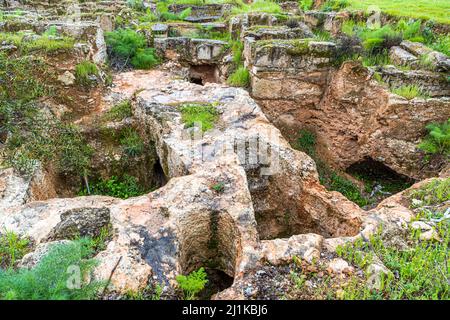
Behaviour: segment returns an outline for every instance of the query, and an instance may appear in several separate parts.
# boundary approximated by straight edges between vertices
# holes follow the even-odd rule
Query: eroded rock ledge
[[[294,254],[313,257],[319,251],[315,250],[324,238],[357,235],[362,224],[363,211],[336,192],[328,192],[319,184],[314,162],[305,154],[292,149],[277,129],[273,127],[246,91],[215,84],[201,86],[174,79],[168,71],[155,71],[120,74],[115,80],[115,91],[128,96],[137,91],[133,104],[134,116],[155,143],[157,152],[165,174],[170,180],[165,186],[146,196],[124,200],[94,196],[25,203],[11,203],[0,216],[0,224],[7,229],[31,238],[37,246],[52,240],[60,240],[71,237],[69,230],[84,230],[86,217],[90,216],[89,228],[99,228],[109,221],[114,229],[113,236],[106,249],[98,254],[99,265],[94,275],[99,278],[108,278],[115,264],[122,258],[112,278],[111,290],[117,293],[141,289],[150,281],[164,283],[169,289],[177,274],[190,272],[203,265],[213,266],[237,280],[266,259],[275,262],[285,260]],[[196,128],[184,129],[179,108],[180,104],[193,103],[213,103],[221,116],[214,130],[207,131],[203,136],[195,133]],[[253,159],[248,151],[251,141],[257,141],[260,149],[267,147],[268,152]],[[224,189],[217,191],[212,187],[220,182]]]

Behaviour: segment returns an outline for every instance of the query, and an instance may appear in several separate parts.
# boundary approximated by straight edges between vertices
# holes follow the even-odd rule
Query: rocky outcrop
[[[201,86],[178,80],[172,80],[171,74],[159,71],[124,73],[115,79],[115,90],[126,94],[140,89],[133,106],[134,116],[155,142],[157,152],[166,175],[170,180],[165,186],[145,196],[124,200],[96,196],[67,199],[55,199],[42,202],[18,203],[7,208],[0,215],[0,226],[28,237],[36,244],[55,239],[71,239],[75,233],[95,236],[100,229],[111,224],[112,236],[106,248],[96,256],[100,263],[93,276],[107,279],[115,266],[119,263],[113,275],[110,290],[118,293],[142,289],[151,281],[161,283],[170,291],[177,274],[190,272],[203,265],[213,266],[237,280],[268,257],[276,262],[287,259],[282,252],[274,252],[279,247],[277,243],[287,243],[284,251],[312,257],[316,254],[311,246],[317,247],[323,237],[356,235],[360,228],[362,211],[338,193],[328,193],[318,182],[314,163],[307,155],[291,149],[278,130],[269,123],[257,105],[244,90],[212,84]],[[179,106],[184,103],[209,103],[216,107],[220,116],[215,129],[200,136],[196,128],[185,128],[182,122]],[[311,237],[297,236],[289,240],[261,240],[310,232],[320,233]],[[248,152],[256,146],[261,152]],[[214,188],[218,183],[223,187]]]

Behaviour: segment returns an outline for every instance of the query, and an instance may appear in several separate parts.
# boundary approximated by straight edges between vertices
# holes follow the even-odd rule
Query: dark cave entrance
[[[230,276],[224,272],[218,269],[209,268],[205,268],[207,275],[208,282],[206,284],[204,289],[197,295],[200,300],[209,300],[213,295],[218,293],[230,287],[234,283],[234,278]]]
[[[361,182],[364,186],[364,192],[371,198],[378,202],[391,195],[402,191],[411,186],[415,181],[414,179],[398,173],[381,162],[375,160],[370,157],[366,157],[360,161],[354,163],[347,168],[345,172]]]
[[[232,285],[234,281],[235,267],[240,245],[239,233],[233,223],[232,218],[228,213],[214,210],[209,212],[205,211],[191,213],[179,221],[180,228],[178,233],[180,238],[179,248],[180,252],[180,273],[187,275],[203,267],[207,275],[207,283],[204,288],[199,294],[199,298],[204,300],[209,299],[215,294],[226,289]],[[195,220],[195,224],[191,222]]]
[[[218,77],[219,79],[218,73],[218,69],[216,65],[192,65],[194,66],[190,66],[189,73],[189,81],[196,84],[200,85],[204,85],[209,82],[210,83],[218,83]]]

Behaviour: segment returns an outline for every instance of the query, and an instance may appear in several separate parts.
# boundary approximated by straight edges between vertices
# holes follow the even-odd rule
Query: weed
[[[88,283],[87,276],[96,265],[96,261],[89,258],[93,252],[90,240],[85,238],[68,243],[53,245],[50,250],[35,267],[31,269],[7,270],[4,271],[0,270],[0,299],[13,300],[66,300],[91,299],[95,298],[103,283],[94,281]],[[78,285],[78,289],[74,290],[68,284]],[[74,278],[78,273],[78,277]]]
[[[397,87],[392,89],[392,92],[405,98],[409,100],[419,97],[427,98],[429,96],[417,85],[412,84],[414,85],[405,85]]]
[[[250,74],[248,70],[244,67],[242,66],[237,69],[228,77],[227,82],[229,84],[233,86],[240,87],[248,87],[250,84]]]
[[[142,154],[144,150],[145,146],[143,141],[142,140],[142,139],[136,130],[132,128],[127,128],[121,133],[122,137],[120,139],[120,143],[122,146],[126,154],[131,157],[136,157]]]
[[[94,78],[99,75],[99,71],[96,65],[93,63],[89,61],[86,60],[76,65],[75,73],[77,82],[82,85],[87,86],[93,83],[95,81],[91,78],[95,77]]]
[[[203,105],[199,104],[185,104],[179,107],[182,115],[182,122],[186,124],[184,125],[188,128],[194,127],[196,124],[200,124],[202,132],[205,132],[213,128],[215,123],[218,119],[218,112],[215,106],[210,104]]]
[[[9,268],[13,268],[16,262],[20,259],[27,253],[29,249],[30,242],[27,238],[22,238],[15,233],[11,231],[6,230],[2,233],[0,233],[0,268],[5,269]]]
[[[124,119],[132,116],[132,111],[131,104],[130,100],[125,100],[121,102],[112,107],[102,118],[106,121],[120,121]]]
[[[440,154],[448,156],[450,155],[450,119],[442,123],[433,123],[426,126],[428,133],[427,135],[418,146],[418,148],[429,154]]]
[[[194,300],[199,292],[203,290],[205,286],[208,281],[207,279],[207,275],[203,267],[198,270],[193,272],[186,276],[184,275],[179,275],[175,278],[178,284],[183,291],[185,301],[186,300]]]

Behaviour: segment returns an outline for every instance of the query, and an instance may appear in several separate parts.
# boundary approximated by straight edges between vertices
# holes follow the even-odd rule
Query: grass
[[[29,250],[30,242],[27,238],[22,238],[15,233],[11,231],[6,230],[0,234],[0,269],[6,269],[13,268],[17,260],[20,260]]]
[[[228,77],[227,82],[230,85],[238,87],[248,87],[250,84],[250,74],[248,70],[244,67],[242,66],[237,69]]]
[[[203,290],[205,286],[208,281],[207,279],[207,275],[203,267],[198,270],[193,272],[186,276],[184,275],[177,275],[176,280],[179,286],[182,290],[184,295],[184,300],[192,300],[196,299],[198,293]]]
[[[411,205],[417,213],[414,219],[424,221],[433,226],[440,240],[420,240],[420,231],[410,229],[406,238],[408,249],[401,249],[394,246],[390,246],[385,243],[381,231],[366,241],[360,239],[353,243],[338,247],[337,253],[342,257],[359,268],[365,269],[377,258],[386,266],[389,272],[381,277],[379,288],[369,288],[365,281],[361,282],[354,279],[344,289],[343,299],[369,299],[410,300],[417,299],[446,300],[450,298],[450,293],[448,283],[450,272],[448,268],[448,257],[450,238],[449,228],[450,222],[443,218],[443,210],[439,208],[442,203],[450,200],[450,178],[442,180],[434,180],[421,188],[410,193],[409,198]],[[434,223],[429,219],[437,219]]]
[[[123,148],[124,152],[129,156],[132,157],[136,157],[141,155],[144,151],[145,146],[144,143],[142,139],[136,130],[132,128],[126,128],[121,134],[120,143]]]
[[[125,100],[115,105],[107,112],[102,116],[103,120],[108,121],[120,121],[124,119],[132,116],[132,109],[130,100]]]
[[[49,76],[47,67],[42,59],[30,56],[18,57],[9,57],[0,53],[0,76],[2,80],[0,94],[0,106],[1,130],[9,131],[10,135],[4,150],[6,165],[12,166],[20,172],[26,175],[31,174],[39,160],[43,165],[53,162],[64,173],[83,174],[89,168],[92,151],[77,126],[66,124],[57,119],[51,118],[37,106],[36,100],[51,93],[50,87],[44,82]]]
[[[450,24],[450,15],[448,14],[450,10],[450,2],[447,0],[417,0],[413,1],[409,0],[347,0],[348,4],[348,9],[366,10],[370,6],[376,6],[380,8],[382,12],[400,17],[409,17],[417,19],[432,20],[441,23]]]
[[[281,7],[274,1],[264,0],[255,0],[255,1],[249,4],[243,4],[239,6],[235,7],[232,8],[231,13],[234,14],[238,14],[252,12],[257,12],[274,13],[278,14],[283,13],[283,11]]]
[[[44,34],[32,40],[25,40],[25,35],[22,33],[9,33],[2,32],[0,35],[0,43],[3,42],[11,44],[16,46],[20,50],[24,53],[34,53],[38,51],[42,51],[46,53],[52,53],[58,51],[66,51],[72,49],[74,45],[74,39],[67,37],[55,37],[48,34]]]
[[[405,85],[394,88],[391,89],[392,92],[405,98],[409,100],[411,100],[417,97],[427,98],[429,96],[417,85],[414,84],[410,85]]]
[[[219,117],[218,112],[216,108],[213,104],[195,104],[189,103],[180,106],[180,109],[182,117],[181,121],[185,124],[186,128],[190,128],[199,125],[203,133],[213,128],[215,124]]]
[[[87,277],[96,265],[96,261],[90,258],[93,253],[92,243],[90,239],[83,238],[72,242],[63,244],[55,244],[50,250],[34,268],[14,270],[14,269],[0,270],[0,299],[5,300],[77,300],[92,299],[96,297],[98,290],[105,284],[95,281],[89,282],[89,277]]]
[[[99,75],[99,71],[96,65],[93,63],[89,61],[86,60],[76,65],[75,71],[76,81],[80,84],[85,86],[89,85],[93,82],[91,78]]]

